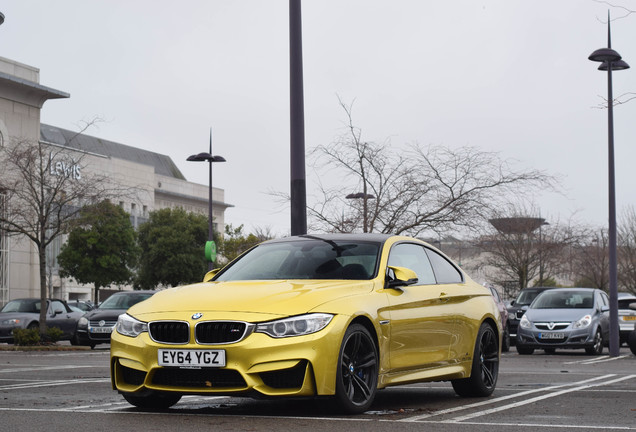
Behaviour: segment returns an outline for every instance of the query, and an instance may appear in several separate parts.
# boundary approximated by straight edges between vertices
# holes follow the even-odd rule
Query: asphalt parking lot
[[[372,409],[362,415],[349,417],[336,414],[326,400],[256,400],[243,398],[187,396],[170,410],[158,413],[144,412],[130,406],[110,386],[108,364],[108,344],[95,350],[67,351],[16,351],[0,350],[0,406],[2,430],[57,431],[66,429],[96,431],[133,430],[173,431],[184,427],[211,430],[242,430],[331,431],[336,429],[346,431],[414,430],[459,431],[550,430],[636,430],[636,357],[624,346],[619,357],[589,356],[577,351],[563,351],[550,356],[541,352],[530,356],[521,356],[513,351],[503,354],[497,390],[492,397],[485,399],[465,399],[457,397],[449,383],[429,383],[387,389],[380,392]]]

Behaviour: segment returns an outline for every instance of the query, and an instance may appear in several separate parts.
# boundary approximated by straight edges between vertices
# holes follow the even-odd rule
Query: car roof
[[[387,234],[371,233],[365,233],[361,234],[357,233],[353,234],[347,233],[328,233],[326,234],[310,234],[280,238],[266,241],[266,243],[272,243],[296,241],[302,241],[312,239],[338,241],[367,241],[383,243],[388,239],[395,236]]]

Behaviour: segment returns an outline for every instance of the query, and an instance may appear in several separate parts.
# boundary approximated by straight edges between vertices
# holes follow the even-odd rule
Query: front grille
[[[245,381],[238,371],[230,369],[220,369],[214,368],[192,369],[163,368],[156,371],[152,379],[152,383],[156,385],[176,387],[203,388],[209,388],[213,389],[220,388],[245,388],[247,386]]]
[[[105,320],[103,325],[99,325],[102,320],[91,320],[89,325],[91,326],[89,327],[113,327],[117,324],[117,320]]]
[[[566,329],[569,325],[569,323],[553,323],[553,327],[551,328],[550,328],[548,323],[536,323],[534,324],[537,329],[544,330],[561,330]]]
[[[187,322],[177,321],[158,321],[149,323],[149,332],[152,339],[157,342],[171,344],[183,344],[188,343],[190,336],[189,326]]]
[[[196,342],[202,344],[224,344],[237,342],[244,338],[248,328],[247,324],[243,322],[225,321],[211,321],[198,323],[195,328]]]
[[[261,379],[263,380],[264,384],[272,388],[281,389],[300,388],[303,384],[307,362],[304,361],[292,368],[276,371],[265,372],[260,374]]]

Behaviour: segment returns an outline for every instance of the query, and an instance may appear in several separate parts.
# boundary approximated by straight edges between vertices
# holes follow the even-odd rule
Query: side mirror
[[[513,300],[510,302],[510,306],[514,306],[515,304],[515,300]]]
[[[609,312],[610,308],[610,307],[605,305],[601,307],[601,311],[602,313]]]
[[[389,271],[387,277],[386,288],[396,288],[398,287],[412,285],[418,282],[418,278],[416,273],[412,270],[404,267],[390,266],[388,267]]]
[[[204,277],[203,280],[203,282],[207,282],[211,281],[214,277],[220,270],[221,269],[217,268],[207,272]]]

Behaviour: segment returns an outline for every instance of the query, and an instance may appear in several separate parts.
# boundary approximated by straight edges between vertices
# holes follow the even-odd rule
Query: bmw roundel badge
[[[203,316],[203,314],[201,313],[196,313],[192,315],[192,319],[195,320],[197,320]]]

